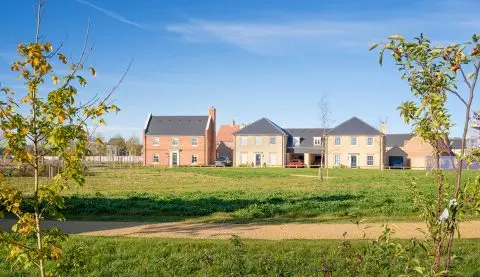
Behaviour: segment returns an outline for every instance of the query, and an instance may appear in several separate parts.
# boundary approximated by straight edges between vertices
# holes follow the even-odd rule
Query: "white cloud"
[[[75,0],[79,3],[89,6],[94,9],[95,9],[116,20],[129,25],[135,26],[135,27],[147,30],[151,30],[151,28],[150,28],[144,24],[141,24],[137,22],[133,21],[132,21],[117,13],[111,10],[105,9],[95,5],[83,0]]]

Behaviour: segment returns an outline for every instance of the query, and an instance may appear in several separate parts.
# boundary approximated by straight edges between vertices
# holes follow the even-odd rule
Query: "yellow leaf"
[[[89,69],[91,73],[95,78],[96,76],[96,71],[93,67],[89,67]]]
[[[52,76],[52,78],[54,85],[57,85],[59,82],[59,80],[57,76]]]

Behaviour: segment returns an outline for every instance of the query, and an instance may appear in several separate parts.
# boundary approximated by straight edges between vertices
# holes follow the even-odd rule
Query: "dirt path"
[[[43,226],[47,228],[60,227],[64,232],[74,234],[100,236],[150,237],[175,238],[227,239],[235,234],[243,238],[276,240],[287,239],[343,239],[344,235],[348,239],[361,239],[365,236],[361,229],[362,227],[372,226],[364,230],[367,239],[375,239],[383,230],[382,223],[362,224],[360,230],[355,224],[290,224],[270,225],[248,224],[219,224],[178,222],[168,223],[110,222],[76,221],[59,222],[46,221]],[[425,224],[418,222],[397,222],[389,225],[397,230],[394,237],[407,239],[413,237],[422,238],[423,234],[416,229],[420,228],[426,230]],[[460,225],[461,238],[480,238],[480,221],[471,221]],[[0,229],[7,230],[12,226],[14,220],[2,219],[0,223]]]

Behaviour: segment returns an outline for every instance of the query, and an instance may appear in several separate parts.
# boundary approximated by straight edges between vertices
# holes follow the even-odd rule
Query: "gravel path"
[[[383,230],[382,223],[364,224],[358,226],[354,224],[288,224],[270,225],[252,224],[221,224],[177,222],[169,223],[110,222],[76,221],[57,222],[53,221],[45,221],[44,228],[60,227],[66,233],[97,236],[151,237],[174,238],[228,239],[234,234],[243,238],[276,240],[287,239],[343,239],[345,234],[345,239],[376,239]],[[420,238],[424,236],[418,229],[426,229],[426,224],[419,222],[398,222],[388,225],[397,230],[393,237],[407,239],[413,237]],[[471,221],[460,224],[461,238],[480,238],[480,221]],[[0,219],[0,229],[8,230],[15,221],[8,219]]]

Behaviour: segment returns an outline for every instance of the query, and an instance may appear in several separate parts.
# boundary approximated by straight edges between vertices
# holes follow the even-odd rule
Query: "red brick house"
[[[216,119],[216,110],[212,106],[206,116],[158,116],[148,115],[143,132],[143,141],[144,165],[151,166],[157,165],[162,166],[206,165],[214,164],[216,155],[216,129],[215,125]]]
[[[233,133],[239,130],[244,126],[240,125],[236,125],[233,119],[229,125],[221,125],[218,132],[217,137],[217,158],[222,157],[229,158],[232,162],[233,158],[233,154],[234,138]]]

